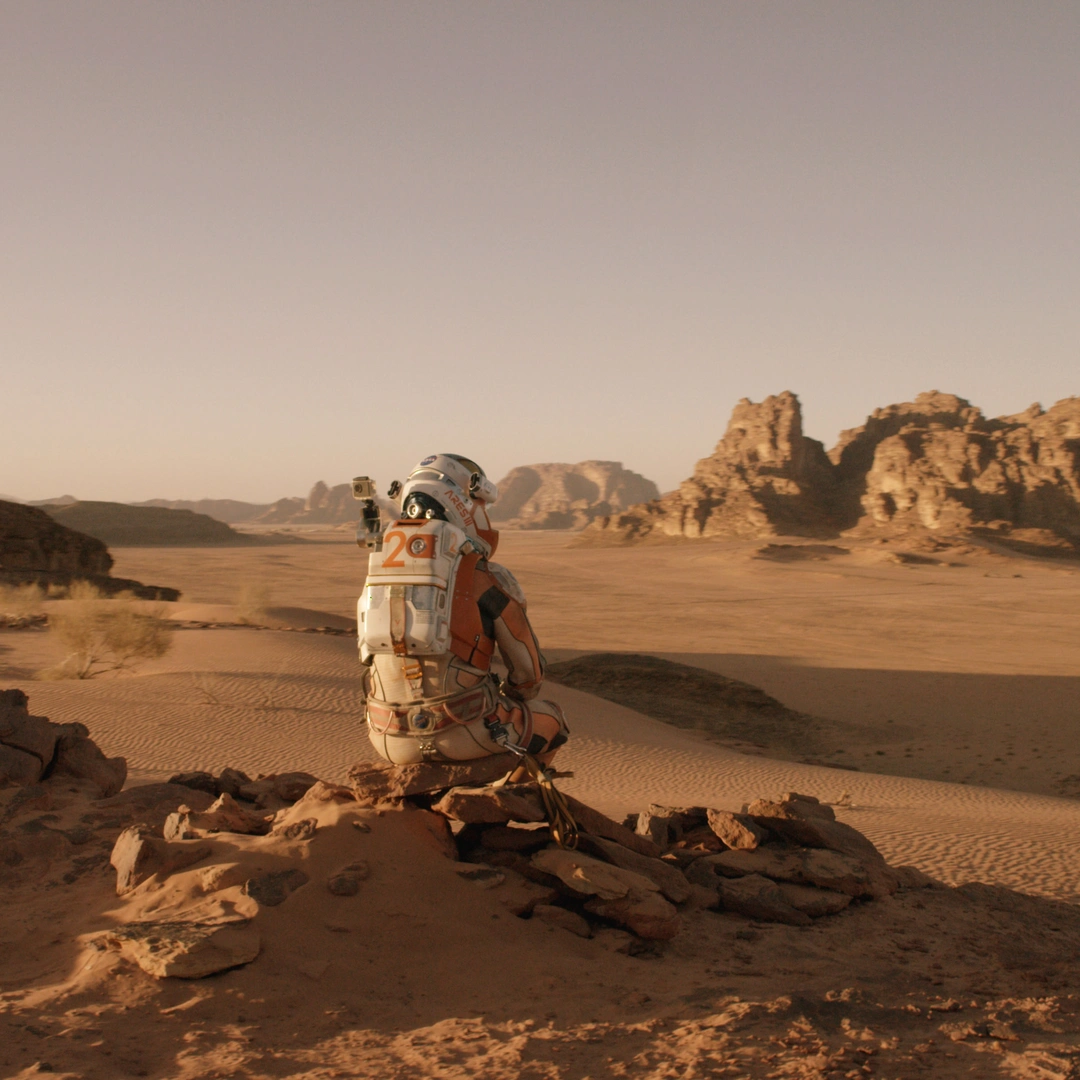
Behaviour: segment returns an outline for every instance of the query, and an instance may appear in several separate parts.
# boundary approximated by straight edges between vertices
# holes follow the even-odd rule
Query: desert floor
[[[9,970],[0,1005],[52,1037],[21,1034],[15,1066],[64,1068],[69,1076],[286,1076],[607,1077],[1073,1076],[1080,1054],[1028,1037],[952,1045],[933,1002],[982,1022],[992,1011],[1059,1016],[1057,1032],[1072,1031],[1080,911],[1050,902],[1080,903],[1080,802],[1066,796],[1080,793],[1080,568],[985,553],[908,565],[869,545],[760,553],[761,544],[686,543],[632,548],[582,548],[568,534],[508,533],[498,556],[521,580],[544,651],[556,660],[594,651],[649,652],[756,684],[790,707],[823,719],[835,736],[823,758],[857,771],[735,752],[711,738],[553,683],[544,690],[567,708],[574,734],[559,763],[575,773],[564,788],[615,817],[655,802],[736,809],[755,797],[792,789],[815,795],[875,842],[890,862],[912,864],[948,885],[981,882],[1025,892],[1051,906],[1014,917],[1035,926],[1047,911],[1065,920],[1061,973],[1048,976],[1046,962],[979,961],[978,941],[998,933],[961,893],[937,890],[832,920],[839,929],[753,928],[702,912],[669,955],[647,959],[611,955],[560,931],[513,928],[503,963],[521,966],[521,980],[495,979],[488,957],[474,965],[491,992],[438,961],[440,985],[418,1006],[426,959],[445,948],[471,966],[446,926],[404,927],[399,950],[381,940],[369,962],[406,980],[377,1001],[350,997],[347,973],[290,976],[288,956],[276,962],[288,989],[258,984],[255,967],[178,990],[135,973],[124,992],[64,983],[66,956]],[[33,682],[32,674],[57,659],[56,646],[42,630],[0,633],[0,686],[27,689],[34,713],[85,723],[106,753],[127,756],[134,783],[165,779],[175,771],[232,766],[254,773],[302,769],[333,781],[370,754],[362,727],[354,638],[302,630],[349,625],[365,562],[347,534],[330,532],[277,548],[116,550],[115,574],[184,590],[172,614],[183,623],[235,623],[237,602],[263,593],[265,627],[181,628],[169,655],[130,676],[81,682]],[[39,933],[46,909],[71,922],[61,890],[19,912],[3,938],[17,952]],[[259,1034],[243,1033],[235,995],[274,999],[294,1005],[264,1006]],[[110,1063],[101,1057],[126,1017],[146,1039]],[[319,1036],[297,1028],[311,998],[319,1005]],[[107,909],[107,874],[88,903]],[[945,955],[958,940],[971,943],[972,955]],[[366,994],[378,996],[364,972],[355,973]]]

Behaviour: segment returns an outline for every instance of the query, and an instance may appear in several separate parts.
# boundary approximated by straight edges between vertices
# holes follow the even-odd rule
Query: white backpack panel
[[[473,548],[465,532],[449,522],[434,519],[394,524],[384,535],[381,551],[370,552],[367,581],[358,603],[358,630],[361,658],[365,663],[372,654],[393,654],[410,657],[440,655],[448,651],[450,643],[450,621],[455,579],[461,556]]]

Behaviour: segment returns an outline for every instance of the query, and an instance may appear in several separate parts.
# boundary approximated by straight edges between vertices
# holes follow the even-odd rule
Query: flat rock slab
[[[663,854],[663,850],[647,837],[639,835],[571,796],[564,793],[564,798],[580,832],[611,840],[639,854],[656,858]]]
[[[656,858],[639,854],[613,841],[583,833],[579,837],[578,849],[619,867],[639,873],[651,879],[669,900],[677,904],[686,902],[691,897],[691,887],[686,877],[676,866]]]
[[[204,924],[195,922],[135,923],[109,931],[100,939],[137,964],[142,970],[155,977],[201,978],[251,962],[258,956],[261,946],[259,931],[246,921],[226,924]]]
[[[557,878],[577,896],[595,896],[604,900],[620,899],[632,892],[643,895],[660,891],[659,887],[649,878],[641,874],[614,866],[580,852],[556,848],[550,848],[535,853],[531,859],[532,865],[544,872]]]
[[[785,901],[793,907],[812,918],[816,918],[836,914],[848,907],[852,900],[850,895],[816,887],[787,883],[778,883],[778,887]]]
[[[640,938],[648,940],[669,940],[677,935],[682,928],[682,921],[673,905],[666,900],[658,893],[641,893],[633,892],[624,897],[608,900],[597,897],[585,903],[585,909],[601,917],[608,919],[629,930]]]
[[[591,937],[592,931],[588,921],[577,913],[561,907],[547,904],[537,904],[532,911],[532,917],[553,926],[563,929],[580,937],[587,938]]]
[[[520,759],[508,752],[465,762],[428,762],[404,766],[394,766],[386,763],[360,764],[349,769],[348,777],[356,799],[364,805],[372,805],[413,795],[431,794],[455,787],[479,787],[492,783],[516,769],[520,763]]]
[[[798,926],[811,925],[811,917],[790,904],[777,884],[761,875],[750,875],[735,879],[718,879],[717,892],[722,909],[732,911],[758,920]]]
[[[513,821],[525,823],[538,823],[545,820],[545,813],[536,788],[530,784],[498,787],[453,787],[433,806],[433,810],[449,818],[469,824],[503,824]]]

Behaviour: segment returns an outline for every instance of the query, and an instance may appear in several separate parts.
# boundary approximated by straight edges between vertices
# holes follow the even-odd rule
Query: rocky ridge
[[[75,581],[89,581],[107,596],[127,591],[142,599],[159,600],[176,600],[180,596],[178,590],[156,586],[147,586],[133,580],[111,577],[113,560],[104,541],[59,523],[45,511],[32,506],[0,501],[0,583],[18,585],[31,584],[66,587]]]
[[[910,534],[984,536],[1012,547],[1037,553],[1080,552],[1080,397],[1064,399],[1045,412],[1038,404],[1019,414],[990,419],[964,399],[934,391],[907,402],[876,410],[861,427],[845,431],[828,455],[820,443],[803,435],[799,398],[788,391],[756,403],[743,399],[734,409],[728,428],[712,455],[699,461],[692,476],[670,495],[597,520],[586,532],[590,539],[632,541],[650,536],[697,537],[833,536],[851,531],[881,535]]]
[[[498,482],[499,498],[492,508],[491,520],[503,527],[530,529],[552,529],[583,528],[599,517],[620,513],[635,504],[658,498],[660,493],[653,482],[623,467],[622,462],[586,461],[575,464],[552,463],[523,466],[514,469]]]

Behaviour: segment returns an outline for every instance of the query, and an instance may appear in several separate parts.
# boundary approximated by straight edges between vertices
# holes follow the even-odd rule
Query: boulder
[[[592,931],[588,921],[578,914],[565,908],[549,904],[536,904],[532,909],[532,917],[545,923],[565,930],[580,937],[587,938],[591,937]]]
[[[770,834],[749,816],[710,808],[707,813],[707,821],[710,829],[729,849],[751,851],[763,844]]]
[[[545,820],[545,813],[536,788],[531,785],[510,785],[499,787],[483,787],[479,788],[461,787],[452,788],[437,802],[432,806],[433,810],[451,819],[470,824],[504,824],[511,821],[530,823],[537,823]]]
[[[210,855],[212,848],[205,843],[191,842],[170,843],[162,839],[150,835],[144,826],[131,826],[120,833],[111,852],[110,863],[117,872],[116,893],[121,896],[129,893],[155,874],[159,879],[191,866]]]
[[[60,735],[50,773],[53,776],[67,776],[92,782],[98,789],[101,798],[106,798],[118,794],[122,789],[127,777],[126,759],[122,757],[106,758],[95,742],[88,737],[82,725],[65,725],[65,727],[81,729],[66,731]]]
[[[684,903],[691,895],[690,885],[683,873],[676,867],[659,859],[641,855],[607,839],[582,833],[579,837],[578,849],[619,867],[639,873],[651,879],[664,895],[675,904]]]
[[[116,949],[150,975],[157,977],[201,978],[251,962],[259,955],[261,945],[258,929],[246,920],[223,924],[178,921],[133,923],[108,931],[100,940]]]

